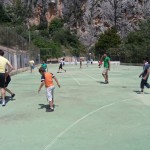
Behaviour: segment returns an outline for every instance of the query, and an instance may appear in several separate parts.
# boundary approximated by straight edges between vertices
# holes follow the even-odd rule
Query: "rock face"
[[[138,24],[140,20],[148,19],[150,16],[150,0],[22,0],[22,1],[26,7],[32,10],[33,14],[29,21],[31,25],[39,25],[41,22],[41,20],[46,20],[48,24],[56,17],[64,18],[66,22],[64,27],[70,28],[71,31],[77,33],[84,45],[90,47],[94,45],[100,34],[111,27],[115,25],[118,29],[120,36],[122,37],[126,36],[128,32],[138,29]],[[15,0],[2,0],[4,4],[8,3],[10,4]]]
[[[63,11],[63,16],[69,19],[68,24],[68,25],[72,30],[76,30],[78,35],[79,35],[82,42],[88,47],[92,46],[96,41],[100,34],[101,33],[102,33],[109,28],[115,25],[117,28],[121,37],[122,37],[126,36],[129,32],[137,29],[138,28],[138,24],[140,20],[148,19],[150,16],[150,0],[64,0],[63,3],[64,8]]]

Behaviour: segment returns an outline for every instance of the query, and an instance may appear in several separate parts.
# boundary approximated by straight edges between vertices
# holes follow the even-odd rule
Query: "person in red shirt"
[[[100,60],[98,63],[99,68],[101,68],[102,64],[104,63]]]
[[[38,92],[39,93],[44,84],[46,88],[46,94],[48,102],[49,100],[50,109],[47,111],[51,112],[54,111],[54,102],[53,104],[54,100],[54,91],[55,87],[53,82],[53,78],[55,80],[59,88],[60,88],[60,85],[57,79],[52,73],[46,72],[45,73],[45,69],[41,67],[39,70],[39,72],[42,76],[41,77],[41,82]]]

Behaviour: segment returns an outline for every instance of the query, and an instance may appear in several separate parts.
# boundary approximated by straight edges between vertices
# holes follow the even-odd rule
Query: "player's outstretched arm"
[[[60,89],[60,85],[56,77],[54,77],[54,79]]]
[[[110,60],[108,61],[109,67],[108,68],[110,72]]]
[[[39,89],[38,90],[38,94],[41,90],[41,89],[45,83],[44,80],[40,85]]]
[[[9,63],[6,64],[10,67],[9,68],[8,74],[13,70],[14,70],[13,66]]]

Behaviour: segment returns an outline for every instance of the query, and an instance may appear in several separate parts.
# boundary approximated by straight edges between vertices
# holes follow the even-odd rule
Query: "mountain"
[[[42,21],[46,21],[48,24],[56,17],[64,18],[65,22],[64,27],[69,28],[73,32],[74,32],[79,36],[82,43],[88,47],[94,45],[100,34],[101,33],[113,26],[116,26],[121,37],[124,37],[130,32],[138,29],[138,23],[142,20],[147,20],[150,16],[150,0],[22,0],[22,4],[26,6],[26,8],[32,10],[32,15],[29,19],[30,25],[39,25]],[[12,5],[16,1],[20,0],[1,0],[4,5]]]

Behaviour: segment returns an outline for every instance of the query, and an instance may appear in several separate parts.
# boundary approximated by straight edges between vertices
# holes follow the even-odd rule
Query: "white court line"
[[[112,104],[105,105],[97,109],[90,112],[73,123],[71,125],[61,132],[51,141],[50,142],[48,145],[47,144],[43,150],[47,150],[51,148],[60,137],[61,137],[66,133],[72,128],[80,122],[86,118],[101,110],[109,107],[118,103],[121,103],[129,100],[133,100],[138,98],[140,97],[135,97],[137,98],[131,98],[125,99],[121,101],[110,103]]]
[[[95,81],[98,81],[98,79],[97,79],[92,76],[86,74],[82,72],[82,74],[84,74]]]
[[[79,85],[81,85],[81,83],[75,78],[74,77],[72,73],[70,72],[69,72],[73,80]]]
[[[97,81],[99,80],[89,75],[85,75],[96,81]]]

